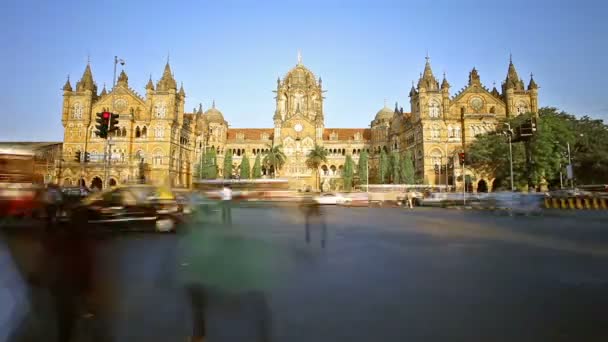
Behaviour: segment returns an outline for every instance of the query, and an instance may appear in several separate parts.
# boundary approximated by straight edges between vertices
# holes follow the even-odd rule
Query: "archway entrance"
[[[86,184],[85,180],[81,178],[78,183],[79,186],[81,187],[85,187],[86,185]]]
[[[471,182],[471,177],[470,175],[466,175],[465,178],[465,186],[466,192],[471,192],[473,191],[472,180]]]
[[[112,187],[117,185],[117,181],[115,179],[111,178],[109,181],[109,186],[111,186]]]
[[[495,192],[500,190],[502,185],[502,180],[499,178],[495,178],[493,182],[492,183],[492,192]]]
[[[477,192],[487,193],[488,191],[488,189],[486,181],[483,179],[481,179],[478,183],[477,188]]]
[[[97,190],[101,190],[103,187],[103,183],[100,177],[94,177],[91,183],[91,189],[96,188]]]

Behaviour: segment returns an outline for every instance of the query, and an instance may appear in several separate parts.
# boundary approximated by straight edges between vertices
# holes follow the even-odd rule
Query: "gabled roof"
[[[356,133],[361,133],[362,137],[362,140],[371,140],[371,129],[367,128],[325,128],[323,134],[323,140],[330,140],[330,135],[335,132],[338,136],[338,140],[342,141],[353,140]]]
[[[229,128],[227,131],[227,141],[232,142],[237,141],[237,134],[242,133],[244,137],[244,140],[250,140],[248,141],[257,140],[262,140],[262,134],[267,133],[270,140],[267,141],[271,141],[273,137],[274,129],[272,128]]]

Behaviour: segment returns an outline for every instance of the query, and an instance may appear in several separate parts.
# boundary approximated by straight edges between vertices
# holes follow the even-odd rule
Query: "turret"
[[[517,72],[512,61],[511,55],[510,57],[508,71],[505,81],[503,84],[503,93],[508,89],[512,89],[516,91],[523,91],[524,89],[523,83],[518,76]]]
[[[156,87],[157,91],[162,91],[177,90],[177,84],[172,74],[170,66],[168,61],[167,61],[161,78],[158,82]]]
[[[122,70],[119,76],[117,81],[117,85],[121,86],[128,87],[128,77],[124,70]]]
[[[70,92],[72,91],[72,87],[70,81],[69,75],[68,74],[66,82],[62,88],[64,92]]]
[[[482,87],[481,86],[481,84],[479,75],[475,67],[474,67],[470,73],[469,76],[469,81],[468,85],[470,86],[474,86],[474,85]]]
[[[97,87],[93,79],[92,73],[91,71],[90,64],[87,64],[80,81],[77,82],[76,87],[76,91],[81,92],[88,91],[86,90],[91,91],[92,94],[97,94]]]
[[[430,64],[430,59],[427,55],[424,71],[419,81],[418,86],[419,90],[423,88],[428,91],[437,91],[439,88],[439,83],[435,78],[432,71]]]
[[[179,93],[180,97],[181,95],[184,99],[186,95],[183,87],[183,81],[180,85]]]
[[[154,91],[154,85],[150,74],[150,77],[145,87],[146,90],[149,91]]]

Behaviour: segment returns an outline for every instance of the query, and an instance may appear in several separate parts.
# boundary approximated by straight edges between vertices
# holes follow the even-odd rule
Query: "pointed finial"
[[[301,50],[298,50],[297,59],[297,64],[300,65],[302,64],[302,57]]]
[[[212,108],[215,109],[215,101],[213,98],[212,104]]]
[[[428,52],[428,48],[426,51],[426,57],[425,58],[427,62],[430,60],[429,53]]]
[[[532,79],[534,75],[533,74],[531,71],[530,75],[531,79]]]
[[[198,113],[201,114],[203,113],[202,107],[202,103],[199,103]]]
[[[512,63],[512,54],[510,51],[509,56],[509,62]]]
[[[90,55],[88,52],[87,57],[87,64],[90,64]]]
[[[168,50],[167,55],[167,64],[169,64],[170,60],[170,53]]]
[[[497,86],[496,85],[496,82],[494,80],[493,82],[493,87]]]

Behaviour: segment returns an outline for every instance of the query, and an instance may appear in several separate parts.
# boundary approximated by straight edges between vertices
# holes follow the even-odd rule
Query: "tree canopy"
[[[390,155],[390,178],[393,184],[398,184],[401,182],[400,175],[401,177],[400,168],[401,168],[400,159],[399,153],[397,151],[393,151]]]
[[[307,158],[305,162],[308,168],[316,171],[317,180],[316,185],[317,183],[317,189],[321,188],[320,187],[320,172],[319,168],[321,164],[327,162],[327,151],[321,146],[315,145],[313,149],[308,153]]]
[[[568,163],[568,145],[570,148],[575,180],[579,184],[587,184],[608,183],[608,127],[600,120],[595,120],[585,116],[579,118],[554,108],[545,107],[539,110],[537,131],[529,142],[531,155],[531,179],[534,185],[539,185],[545,182],[554,187],[558,186],[560,182],[560,171],[565,174],[565,168]],[[502,188],[508,188],[508,180],[510,176],[509,161],[509,150],[506,123],[510,124],[511,128],[517,127],[532,114],[526,114],[507,120],[498,127],[496,132],[480,135],[467,148],[467,163],[477,169],[496,175],[497,179],[502,180]],[[514,182],[516,187],[524,187],[527,183],[527,175],[525,149],[525,142],[514,142],[512,145]]]
[[[269,150],[266,154],[263,159],[263,163],[268,167],[266,168],[272,168],[274,170],[273,177],[275,177],[279,170],[282,168],[286,161],[286,157],[281,149],[281,145],[276,145],[270,146],[269,144]]]
[[[389,170],[390,164],[386,153],[383,148],[381,152],[380,157],[378,171],[379,184],[385,184],[387,181]]]
[[[369,163],[367,151],[363,150],[360,155],[359,158],[358,169],[359,183],[367,185],[368,177],[368,163]]]
[[[415,184],[414,174],[415,172],[411,153],[409,150],[405,152],[404,156],[401,161],[401,170],[400,168],[401,175],[401,179],[402,183],[409,184]]]
[[[345,191],[351,191],[352,189],[352,185],[354,173],[354,163],[352,159],[351,155],[347,155],[345,161],[345,162],[342,173],[343,182]]]
[[[252,177],[253,179],[257,179],[261,178],[262,174],[261,169],[261,155],[259,152],[256,156],[254,164],[252,171]]]
[[[251,171],[250,166],[249,159],[245,153],[242,158],[241,164],[240,167],[240,178],[243,179],[250,179],[251,177]]]
[[[231,149],[227,149],[225,153],[224,161],[223,178],[226,179],[231,179],[232,177],[232,151]]]

